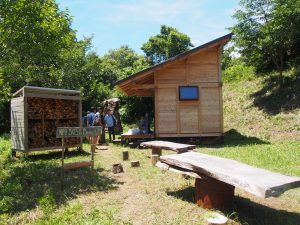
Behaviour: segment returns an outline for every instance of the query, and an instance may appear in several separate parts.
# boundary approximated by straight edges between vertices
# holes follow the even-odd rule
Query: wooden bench
[[[176,143],[172,142],[164,141],[147,141],[149,142],[144,142],[140,144],[141,145],[139,146],[152,148],[152,155],[155,154],[161,155],[163,149],[175,151],[178,153],[181,153],[186,152],[190,150],[192,150],[196,148],[196,145],[192,145]]]
[[[198,205],[202,206],[205,208],[221,208],[231,206],[234,194],[235,187],[237,187],[256,196],[265,198],[270,197],[277,197],[285,191],[293,188],[300,187],[300,177],[288,176],[255,167],[234,160],[193,152],[185,152],[187,153],[161,156],[160,161],[156,165],[162,168],[167,169],[192,176],[196,178],[195,187],[195,199]]]
[[[125,134],[121,134],[121,144],[124,145],[126,143],[128,143],[135,140],[142,139],[154,139],[154,134],[129,134],[123,133]]]

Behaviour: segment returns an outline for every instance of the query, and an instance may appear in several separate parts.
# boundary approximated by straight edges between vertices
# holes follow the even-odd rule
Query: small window
[[[198,100],[199,96],[198,86],[180,86],[179,89],[179,98],[181,101],[188,100]]]

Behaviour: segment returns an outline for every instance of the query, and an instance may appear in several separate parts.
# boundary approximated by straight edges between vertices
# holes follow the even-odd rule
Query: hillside
[[[288,76],[284,78],[284,83],[281,88],[275,85],[276,77],[264,78],[247,79],[236,82],[225,83],[223,87],[224,115],[224,126],[225,132],[234,129],[242,135],[251,136],[261,139],[273,141],[278,140],[300,140],[300,96],[300,79],[298,78]]]

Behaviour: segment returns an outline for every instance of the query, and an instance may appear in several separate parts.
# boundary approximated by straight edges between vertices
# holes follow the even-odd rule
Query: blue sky
[[[136,51],[141,54],[141,47],[150,37],[159,33],[161,24],[171,26],[186,34],[190,37],[193,44],[197,46],[219,37],[228,33],[227,28],[234,24],[234,20],[231,16],[238,7],[239,0],[139,0],[63,0],[57,0],[60,10],[68,9],[73,17],[73,29],[77,30],[77,35],[78,39],[93,36],[93,42],[94,48],[99,55],[103,55],[110,49],[116,49],[123,45],[128,45]]]

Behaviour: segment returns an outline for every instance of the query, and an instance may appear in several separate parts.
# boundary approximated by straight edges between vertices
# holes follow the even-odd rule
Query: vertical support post
[[[152,147],[152,155],[157,155],[161,156],[162,154],[162,148],[160,147]]]
[[[64,138],[62,138],[62,151],[61,166],[61,191],[63,191],[64,185],[64,153],[65,149],[64,144]]]
[[[91,169],[94,169],[94,155],[96,144],[95,143],[97,139],[97,137],[93,136],[92,140],[91,149],[91,155],[92,159],[91,157],[92,162]]]
[[[157,154],[153,154],[155,155],[151,155],[152,166],[155,166],[156,164],[159,160],[160,156]]]

